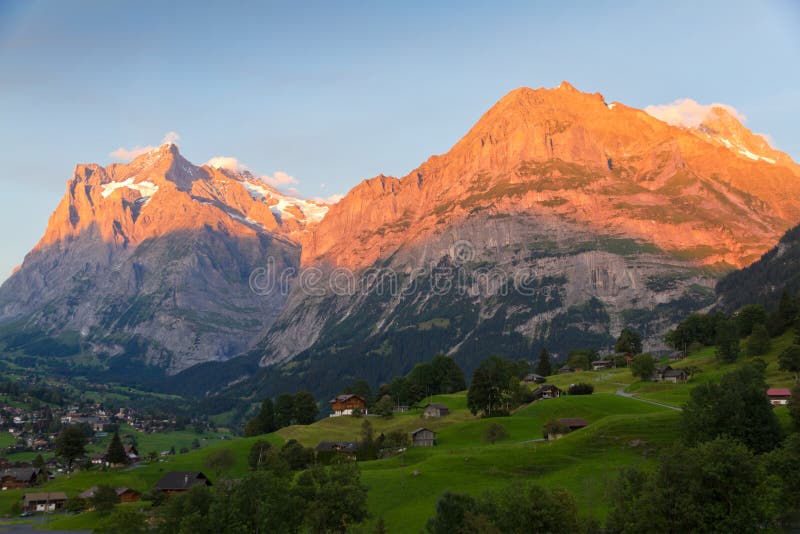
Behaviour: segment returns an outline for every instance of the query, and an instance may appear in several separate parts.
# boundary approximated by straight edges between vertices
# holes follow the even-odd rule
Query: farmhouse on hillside
[[[355,410],[360,410],[363,414],[367,414],[366,400],[359,396],[352,394],[342,394],[330,400],[329,403],[333,412],[334,413],[329,416],[334,417],[353,414]]]
[[[614,367],[614,362],[610,360],[600,359],[592,362],[592,370],[595,371],[606,369],[610,369]]]
[[[565,365],[558,369],[558,374],[562,374],[573,373],[576,371],[572,368],[567,365]]]
[[[556,398],[560,397],[564,393],[559,388],[551,384],[546,384],[539,387],[533,391],[532,395],[535,400],[539,400]]]
[[[119,503],[138,502],[141,497],[141,493],[131,488],[124,487],[115,488],[115,489]],[[98,488],[97,486],[94,486],[79,494],[79,497],[87,500],[93,498]]]
[[[0,475],[0,487],[2,490],[13,489],[17,489],[29,487],[37,485],[39,476],[41,474],[41,470],[37,468],[25,467],[27,468],[12,468],[4,470]]]
[[[443,404],[437,403],[428,403],[424,408],[424,417],[429,418],[438,418],[443,417],[449,415],[449,408]]]
[[[167,496],[184,493],[192,487],[196,485],[201,485],[212,486],[211,482],[202,472],[190,471],[172,471],[167,473],[155,484],[155,488],[164,492]]]
[[[52,492],[44,493],[29,493],[24,495],[23,500],[23,511],[28,512],[47,512],[61,510],[66,507],[67,497],[64,492]]]
[[[435,440],[436,434],[435,432],[425,428],[420,428],[411,432],[410,431],[411,445],[415,447],[431,447],[435,445]]]
[[[561,418],[549,422],[544,426],[543,433],[547,440],[556,440],[571,432],[585,427],[589,425],[587,421],[581,418]]]
[[[139,453],[137,449],[134,445],[127,444],[123,446],[128,459],[129,463],[135,463],[139,462],[140,458]]]
[[[786,405],[791,397],[791,390],[784,388],[769,388],[767,391],[767,396],[773,406]]]
[[[683,352],[679,351],[676,351],[669,355],[669,360],[672,362],[676,362],[681,360],[685,357]]]
[[[662,377],[662,381],[666,383],[685,383],[688,378],[688,374],[686,370],[682,369],[669,369],[663,373]]]
[[[547,380],[545,377],[535,373],[531,373],[526,375],[523,379],[524,382],[528,384],[535,383],[543,383]]]

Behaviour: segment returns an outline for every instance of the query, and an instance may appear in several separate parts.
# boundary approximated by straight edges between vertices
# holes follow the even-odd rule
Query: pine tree
[[[724,363],[731,363],[736,361],[740,353],[740,342],[737,324],[734,320],[727,319],[719,323],[717,329],[716,341],[717,345],[717,355]]]
[[[127,463],[127,456],[119,435],[118,432],[114,432],[106,453],[106,460],[112,465],[118,465]]]
[[[552,368],[550,360],[550,356],[546,348],[542,348],[541,352],[534,371],[537,374],[544,377],[548,376],[552,374]]]

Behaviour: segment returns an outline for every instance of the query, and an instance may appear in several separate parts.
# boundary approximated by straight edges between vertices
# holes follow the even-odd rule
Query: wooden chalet
[[[443,404],[437,403],[428,403],[424,408],[423,416],[427,418],[438,418],[443,417],[449,415],[449,408]]]
[[[40,469],[31,467],[24,467],[20,468],[10,468],[3,471],[0,475],[0,487],[2,490],[26,488],[37,485],[39,477],[42,471]]]
[[[769,388],[766,394],[770,402],[774,406],[779,406],[786,405],[790,399],[792,394],[791,390],[786,388]]]
[[[597,360],[591,363],[593,371],[596,371],[606,369],[610,369],[614,367],[614,362],[610,360],[600,359],[602,360]]]
[[[139,463],[140,459],[139,453],[137,449],[134,445],[126,444],[124,447],[125,453],[128,459],[128,463]]]
[[[556,440],[571,432],[585,427],[589,425],[587,421],[581,418],[561,418],[556,420],[559,427],[564,430],[557,431],[554,429],[549,429],[545,426],[545,436],[547,440]]]
[[[120,503],[137,502],[141,499],[141,493],[131,488],[125,487],[115,488],[119,504]],[[94,486],[79,494],[80,499],[92,499],[94,496],[98,488],[97,486]]]
[[[32,513],[37,512],[51,512],[65,509],[67,501],[67,495],[63,492],[44,492],[40,493],[29,493],[24,495],[23,500],[23,511]]]
[[[554,385],[550,384],[546,384],[541,386],[534,390],[532,394],[535,401],[547,399],[557,398],[564,394],[564,392]]]
[[[535,373],[530,373],[523,378],[523,382],[528,384],[535,383],[542,383],[546,382],[546,377],[539,375]]]
[[[202,472],[190,471],[172,471],[165,474],[155,485],[155,489],[159,489],[167,495],[171,495],[184,493],[192,487],[196,485],[201,485],[212,486],[211,482]]]
[[[670,366],[656,366],[651,379],[656,382],[675,383],[682,383],[687,381],[688,377],[688,373],[683,369],[674,369]]]
[[[351,394],[343,394],[335,397],[329,401],[333,414],[329,415],[333,417],[345,415],[352,415],[355,410],[360,410],[362,414],[367,414],[367,408],[365,399],[357,395]]]
[[[411,446],[418,447],[431,447],[435,445],[436,432],[425,428],[420,428],[411,432],[410,431],[411,442]]]
[[[688,379],[688,374],[686,370],[682,369],[669,369],[663,373],[661,381],[667,383],[685,383]]]
[[[685,357],[684,353],[680,351],[676,351],[669,355],[669,361],[672,362],[676,362],[684,359]]]

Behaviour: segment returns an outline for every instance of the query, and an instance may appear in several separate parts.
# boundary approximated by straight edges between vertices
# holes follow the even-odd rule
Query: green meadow
[[[325,418],[309,426],[292,426],[258,438],[227,439],[228,433],[173,432],[161,435],[135,433],[140,452],[184,447],[198,437],[203,448],[133,468],[79,472],[69,478],[62,476],[35,491],[64,491],[71,497],[94,485],[128,486],[141,491],[147,490],[169,470],[202,470],[214,477],[204,466],[207,455],[221,446],[231,450],[238,461],[225,476],[234,478],[246,474],[248,450],[257,439],[265,439],[278,446],[293,438],[309,448],[323,441],[358,441],[364,421],[371,422],[375,436],[397,430],[407,432],[423,426],[437,432],[437,447],[409,449],[395,457],[360,463],[362,480],[369,490],[370,525],[382,517],[389,532],[418,532],[433,514],[437,499],[447,490],[476,494],[518,483],[536,483],[546,487],[562,487],[574,493],[582,514],[602,520],[608,512],[610,488],[622,467],[654,465],[660,450],[677,439],[680,411],[672,409],[685,403],[695,385],[717,379],[741,363],[721,365],[714,356],[714,347],[704,348],[672,366],[697,368],[693,378],[686,384],[661,384],[637,381],[626,368],[551,376],[547,381],[566,390],[571,383],[584,382],[595,385],[594,395],[568,396],[524,405],[505,417],[483,419],[473,416],[466,408],[466,392],[432,397],[419,404],[438,402],[449,406],[451,414],[441,419],[424,419],[420,408],[388,418],[374,416]],[[564,417],[582,417],[590,425],[553,442],[542,441],[542,427],[548,420]],[[773,340],[772,350],[762,358],[767,364],[767,381],[774,386],[792,386],[792,376],[777,369],[777,354],[792,341],[791,333]],[[47,525],[54,529],[87,529],[99,519],[95,511],[55,518]],[[487,427],[496,422],[506,429],[508,437],[491,445],[484,438]],[[22,496],[20,489],[0,493],[0,515],[9,514],[13,502]],[[776,408],[783,425],[790,424],[786,408]],[[653,401],[671,406],[663,406],[642,401]],[[133,429],[123,428],[122,435]]]

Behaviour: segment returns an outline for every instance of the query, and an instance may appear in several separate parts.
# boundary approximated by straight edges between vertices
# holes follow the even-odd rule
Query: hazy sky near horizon
[[[566,79],[579,88],[638,108],[689,97],[702,104],[725,103],[736,108],[752,131],[769,134],[773,144],[800,162],[800,1],[783,1],[469,2],[296,2],[26,1],[0,0],[0,277],[3,281],[41,236],[77,162],[111,163],[128,149],[159,144],[168,132],[177,132],[182,154],[198,165],[214,157],[233,157],[256,173],[271,176],[309,198],[344,193],[361,180],[380,173],[402,176],[433,154],[446,152],[492,104],[516,86],[551,87]]]

